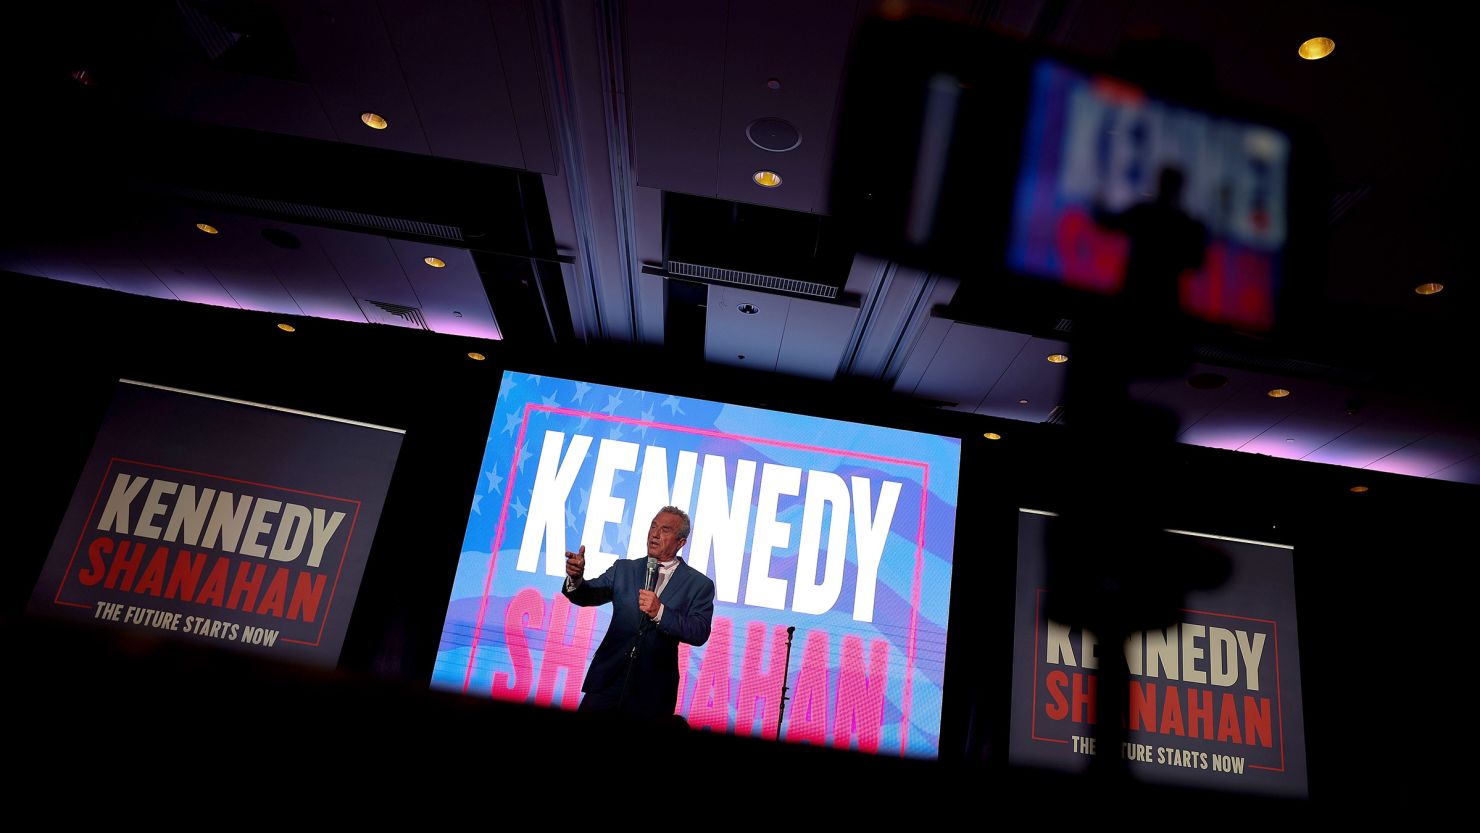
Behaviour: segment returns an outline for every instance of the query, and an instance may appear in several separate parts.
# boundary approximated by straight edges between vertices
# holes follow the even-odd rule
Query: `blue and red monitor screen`
[[[692,516],[692,531],[679,556],[714,580],[716,596],[710,639],[701,647],[680,644],[677,712],[695,729],[777,738],[801,742],[896,756],[934,758],[938,749],[960,452],[959,439],[578,381],[504,372],[432,677],[432,686],[479,696],[575,710],[581,699],[585,672],[611,618],[611,605],[575,607],[562,595],[567,551],[586,546],[586,577],[598,576],[619,559],[645,558],[648,524],[662,506],[677,505]],[[790,690],[783,722],[778,715],[789,626],[796,629],[785,683]]]
[[[1154,198],[1163,169],[1176,169],[1184,178],[1179,205],[1203,229],[1202,263],[1173,278],[1182,312],[1208,322],[1253,332],[1272,327],[1288,231],[1288,179],[1291,141],[1285,133],[1265,126],[1230,119],[1153,98],[1134,85],[1104,76],[1087,74],[1052,61],[1040,61],[1034,69],[1020,171],[1015,190],[1007,257],[1009,267],[1021,273],[1057,281],[1070,288],[1105,294],[1121,293],[1132,242],[1128,234],[1104,216],[1118,216]]]

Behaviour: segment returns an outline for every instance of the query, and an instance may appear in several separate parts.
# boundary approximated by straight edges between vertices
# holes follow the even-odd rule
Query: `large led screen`
[[[1053,516],[1024,510],[1019,517],[1010,762],[1015,764],[1075,772],[1086,769],[1092,755],[1122,756],[1134,777],[1149,782],[1291,797],[1307,794],[1299,641],[1291,547],[1180,531],[1207,556],[1227,563],[1228,577],[1217,586],[1188,591],[1173,624],[1132,633],[1122,647],[1130,676],[1126,712],[1114,717],[1096,713],[1099,659],[1116,647],[1099,643],[1092,631],[1048,617],[1047,548]],[[1098,749],[1094,741],[1097,720],[1121,719],[1129,737],[1120,749]]]
[[[1124,81],[1086,73],[1052,61],[1041,61],[1034,69],[1020,171],[1015,191],[1007,259],[1013,270],[1061,282],[1068,287],[1099,293],[1129,292],[1125,277],[1138,229],[1153,240],[1140,244],[1160,250],[1161,255],[1140,262],[1200,261],[1202,266],[1185,270],[1168,291],[1175,292],[1184,312],[1214,323],[1261,331],[1272,326],[1288,232],[1289,137],[1279,130],[1163,101]],[[1186,225],[1168,224],[1151,207],[1161,189],[1161,173],[1171,168],[1184,180],[1176,203],[1200,232],[1188,235]],[[1195,254],[1174,260],[1164,254],[1191,235]]]
[[[938,750],[960,449],[959,439],[570,380],[504,372],[432,677],[433,686],[478,696],[573,709],[579,705],[585,671],[612,618],[612,604],[578,608],[564,597],[565,552],[586,546],[586,578],[599,576],[620,559],[645,558],[648,523],[665,504],[680,507],[692,516],[692,533],[678,555],[716,585],[711,634],[702,648],[680,644],[677,712],[694,728],[763,737],[780,739],[893,755],[934,757]],[[783,682],[790,688],[783,723],[778,713]],[[785,679],[788,627],[796,628]]]

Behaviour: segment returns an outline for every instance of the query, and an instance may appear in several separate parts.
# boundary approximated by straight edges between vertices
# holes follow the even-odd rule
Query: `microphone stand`
[[[784,717],[789,688],[787,684],[789,673],[789,662],[792,644],[792,638],[796,626],[788,626],[787,631],[786,653],[782,679],[782,685],[778,713],[778,721],[776,729],[776,740],[780,740]]]

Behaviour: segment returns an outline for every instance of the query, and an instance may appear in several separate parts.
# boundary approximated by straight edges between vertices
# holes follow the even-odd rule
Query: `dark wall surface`
[[[278,331],[279,316],[167,302],[2,273],[18,315],[7,327],[10,539],[0,589],[14,663],[8,668],[10,715],[26,755],[43,765],[30,774],[38,795],[67,795],[75,783],[60,773],[92,751],[149,755],[173,768],[222,765],[239,772],[314,759],[316,776],[347,785],[383,784],[406,799],[467,780],[514,790],[534,771],[542,785],[558,782],[568,749],[606,748],[577,779],[643,777],[643,762],[678,754],[704,787],[686,792],[680,803],[727,808],[744,791],[782,789],[819,814],[873,818],[876,800],[861,784],[891,784],[889,806],[1057,801],[1079,795],[1090,813],[1096,799],[1074,779],[1008,770],[1006,762],[1017,508],[1058,509],[1067,480],[1079,475],[1059,428],[933,411],[864,385],[808,383],[703,367],[664,352],[610,347],[559,354],[389,327],[294,318],[295,333]],[[901,761],[656,727],[611,724],[566,714],[447,696],[426,690],[501,371],[504,367],[951,435],[964,439],[941,763]],[[402,428],[407,430],[337,674],[319,675],[132,636],[60,628],[22,613],[119,377]],[[1179,528],[1294,544],[1312,800],[1297,804],[1140,787],[1103,798],[1111,806],[1212,808],[1269,820],[1282,813],[1331,815],[1401,807],[1446,784],[1449,749],[1463,743],[1462,708],[1448,706],[1446,676],[1460,672],[1454,653],[1474,545],[1468,517],[1480,506],[1476,487],[1177,446],[1166,482],[1148,484],[1127,470],[1123,488],[1145,490],[1147,506]],[[109,763],[109,783],[122,789],[141,773]],[[221,796],[175,786],[182,799],[206,808]],[[340,797],[366,816],[375,805],[358,793]],[[468,765],[451,772],[440,765],[461,755]],[[1180,813],[1158,811],[1144,818],[1177,821]]]

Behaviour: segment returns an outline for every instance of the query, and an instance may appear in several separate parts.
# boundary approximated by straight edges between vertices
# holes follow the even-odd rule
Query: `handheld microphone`
[[[647,557],[645,585],[645,590],[652,591],[655,589],[658,566],[657,558]]]

